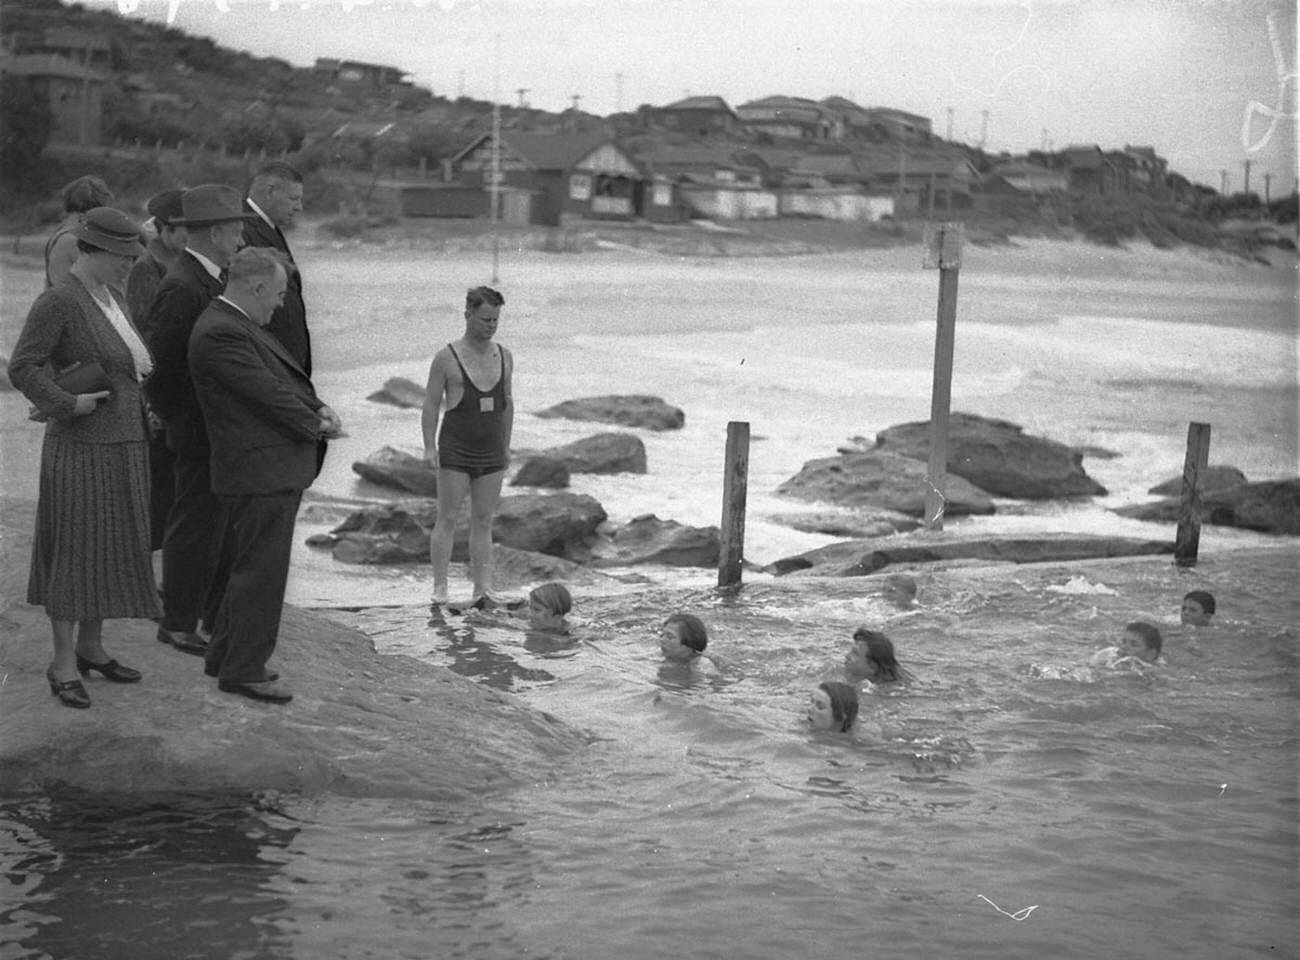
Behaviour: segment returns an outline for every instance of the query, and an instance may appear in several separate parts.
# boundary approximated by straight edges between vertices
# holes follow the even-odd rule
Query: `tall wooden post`
[[[1181,498],[1175,545],[1175,563],[1180,566],[1195,566],[1198,554],[1202,500],[1201,491],[1203,475],[1207,468],[1211,428],[1210,424],[1193,422],[1189,426],[1181,493]]]
[[[960,223],[927,224],[925,236],[926,244],[925,267],[939,267],[940,276],[932,392],[930,448],[924,507],[924,526],[926,530],[941,530],[946,498],[946,470],[958,281],[963,237]]]
[[[741,583],[747,491],[747,476],[749,449],[749,422],[730,421],[728,425],[726,442],[718,583],[721,588]]]

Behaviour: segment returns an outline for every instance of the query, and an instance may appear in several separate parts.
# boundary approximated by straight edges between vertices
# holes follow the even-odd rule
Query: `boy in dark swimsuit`
[[[433,603],[447,602],[447,580],[457,517],[467,495],[470,501],[469,553],[473,588],[473,605],[498,605],[491,591],[491,528],[509,458],[514,408],[511,389],[513,361],[508,349],[494,341],[504,297],[497,291],[483,285],[467,292],[464,335],[438,352],[431,364],[422,418],[425,458],[437,468],[438,517],[430,540],[433,575]],[[438,423],[445,402],[446,412]]]

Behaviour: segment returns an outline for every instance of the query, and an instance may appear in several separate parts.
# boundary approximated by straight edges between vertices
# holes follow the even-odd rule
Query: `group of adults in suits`
[[[223,691],[282,704],[293,696],[267,664],[275,648],[287,578],[294,521],[302,493],[319,472],[327,439],[342,431],[338,416],[317,396],[311,381],[311,346],[300,276],[283,232],[301,210],[302,178],[291,165],[275,160],[256,171],[246,195],[223,183],[162,192],[148,203],[155,232],[146,251],[130,218],[109,206],[90,209],[71,230],[78,242],[78,264],[34,303],[10,366],[11,379],[48,419],[28,602],[44,603],[50,581],[66,577],[66,556],[78,556],[72,603],[46,608],[55,632],[55,658],[48,677],[52,691],[68,706],[89,706],[89,696],[75,674],[97,670],[110,681],[137,682],[141,675],[106,655],[93,622],[114,616],[156,616],[159,641],[204,658],[204,670]],[[100,468],[77,489],[56,489],[51,443],[71,431],[89,435],[109,421],[133,423],[112,436],[132,445],[127,463],[110,478]],[[148,596],[123,608],[100,568],[111,562],[99,546],[106,537],[126,544],[131,596],[148,578]],[[74,394],[60,387],[58,373],[68,362],[101,362],[116,375],[107,390]],[[106,484],[123,495],[110,511],[123,529],[108,531],[76,503]],[[154,547],[162,550],[161,610],[148,557]]]

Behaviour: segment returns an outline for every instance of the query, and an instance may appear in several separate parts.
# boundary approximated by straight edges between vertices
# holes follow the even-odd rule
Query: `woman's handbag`
[[[67,392],[76,395],[111,390],[111,382],[99,361],[77,361],[54,374],[53,383]],[[29,419],[38,422],[43,422],[48,418],[33,406],[29,413]]]

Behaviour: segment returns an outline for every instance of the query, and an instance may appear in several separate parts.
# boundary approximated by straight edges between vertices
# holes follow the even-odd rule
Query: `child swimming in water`
[[[1118,646],[1106,647],[1094,654],[1090,661],[1091,666],[1114,667],[1119,660],[1130,659],[1153,664],[1159,659],[1163,645],[1163,639],[1157,627],[1150,623],[1137,620],[1126,625]]]
[[[882,589],[882,597],[897,608],[905,610],[913,608],[918,590],[916,581],[910,576],[903,574],[894,574],[887,578]]]
[[[693,615],[684,613],[674,613],[665,620],[659,629],[660,648],[666,659],[680,661],[690,661],[702,655],[708,643],[707,631],[702,621]]]
[[[810,725],[815,729],[836,732],[846,732],[850,731],[856,719],[859,708],[858,692],[852,685],[838,681],[824,681],[811,694],[807,719]]]
[[[1216,609],[1215,598],[1208,591],[1194,590],[1187,593],[1182,600],[1180,611],[1180,620],[1182,624],[1196,626],[1208,626]]]
[[[845,658],[846,673],[853,680],[867,680],[874,684],[911,679],[911,675],[897,661],[892,641],[884,634],[862,627],[853,634],[853,646]]]
[[[534,628],[550,630],[563,630],[567,625],[564,617],[572,608],[572,599],[568,590],[562,583],[550,582],[534,588],[528,595],[526,614],[530,624]]]

